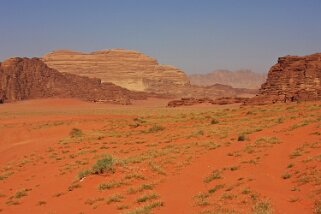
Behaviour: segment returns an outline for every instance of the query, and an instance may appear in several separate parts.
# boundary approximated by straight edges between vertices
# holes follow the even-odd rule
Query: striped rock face
[[[94,101],[124,104],[130,104],[130,99],[145,99],[146,97],[145,92],[133,92],[109,82],[102,83],[98,78],[90,78],[67,73],[61,73],[54,69],[50,68],[41,60],[37,58],[17,58],[11,58],[1,63],[0,64],[0,103],[31,99],[56,97],[61,98],[76,98],[88,101]]]
[[[149,57],[142,53],[135,51],[123,49],[111,49],[109,50],[104,50],[87,53],[78,52],[70,50],[60,50],[49,53],[43,56],[43,61],[50,67],[56,69],[61,72],[65,72],[83,76],[99,78],[104,82],[110,82],[130,90],[160,93],[167,93],[168,86],[178,86],[189,85],[189,80],[185,73],[179,69],[172,66],[159,64],[156,59]]]

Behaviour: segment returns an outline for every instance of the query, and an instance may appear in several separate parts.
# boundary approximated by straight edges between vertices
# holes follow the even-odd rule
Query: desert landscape
[[[297,51],[289,51],[293,44],[279,51],[282,46],[268,44],[263,50],[270,50],[273,55],[273,60],[263,56],[261,49],[248,58],[244,52],[235,56],[231,53],[247,50],[254,51],[249,47],[240,49],[224,47],[217,60],[211,58],[208,51],[210,47],[220,47],[210,42],[194,45],[195,38],[203,38],[200,31],[191,38],[187,34],[169,35],[178,45],[170,45],[176,48],[162,52],[166,44],[156,45],[157,41],[167,36],[132,28],[133,24],[138,27],[150,24],[149,16],[159,21],[159,14],[142,15],[143,19],[125,5],[145,12],[154,5],[133,4],[128,1],[124,5],[112,1],[107,4],[101,2],[94,6],[83,2],[78,5],[66,4],[60,12],[64,18],[81,18],[84,22],[61,23],[48,5],[5,3],[7,10],[0,9],[0,17],[18,16],[19,8],[27,12],[26,20],[37,18],[36,24],[42,23],[40,17],[51,17],[43,23],[54,28],[53,19],[61,27],[65,24],[70,28],[79,23],[101,32],[100,26],[89,23],[84,14],[91,14],[90,20],[102,21],[101,17],[118,18],[118,22],[125,24],[123,29],[116,24],[103,21],[116,32],[114,38],[112,30],[102,34],[111,36],[93,42],[94,33],[86,41],[77,42],[76,32],[57,31],[55,36],[72,34],[71,39],[54,44],[46,37],[41,37],[45,42],[40,45],[43,51],[27,48],[27,54],[23,54],[22,48],[15,49],[17,31],[4,32],[0,43],[10,54],[0,50],[0,213],[9,214],[92,214],[148,214],[152,213],[173,214],[306,214],[321,214],[321,51],[303,42],[297,45]],[[167,21],[159,23],[153,31],[158,32],[158,26],[174,30],[169,26],[184,26],[186,17],[201,5],[203,10],[197,11],[199,16],[212,13],[206,9],[223,7],[221,12],[231,8],[230,3],[204,2],[200,4],[186,3],[185,10],[177,12],[181,5],[168,9],[168,3],[158,3],[158,9],[167,13],[160,16]],[[291,7],[302,10],[307,15],[306,28],[316,20],[308,11],[317,10],[321,5],[303,5],[295,1]],[[113,47],[96,43],[110,41],[116,45],[119,38],[132,38],[138,49]],[[179,49],[179,42],[189,38],[189,51],[197,53],[191,58],[188,52],[181,50],[180,55],[171,52]],[[143,46],[138,36],[145,38],[143,44],[158,51],[148,54],[138,48]],[[168,22],[167,15],[178,18],[185,17],[178,25]],[[48,15],[30,14],[36,7],[47,11]],[[251,12],[250,4],[245,7],[231,16]],[[292,22],[281,21],[287,24],[277,28],[281,34],[284,27],[291,31]],[[257,42],[246,33],[247,40],[236,39],[236,43]],[[37,46],[36,32],[32,32],[32,39],[26,38],[33,46]],[[262,29],[261,23],[252,18],[250,24],[258,24],[256,29]],[[190,19],[190,25],[197,30],[200,26]],[[221,21],[228,24],[237,23],[239,19]],[[13,22],[18,24],[22,21],[4,19],[6,24]],[[89,32],[80,25],[81,32],[79,37]],[[205,26],[210,26],[215,22],[207,19]],[[197,45],[207,56],[200,54],[196,50]],[[254,3],[261,11],[264,3]],[[211,31],[207,27],[201,32],[205,35]],[[222,42],[228,40],[228,34],[224,34]],[[148,32],[157,37],[144,37]],[[223,59],[225,53],[232,58]],[[190,72],[194,68],[204,71]],[[57,0],[51,7],[60,5]],[[109,8],[110,14],[106,14],[104,9]],[[253,68],[267,69],[259,72]],[[124,30],[131,29],[131,36]],[[90,44],[91,49],[85,48],[85,44]],[[121,15],[114,13],[112,9],[117,10]],[[288,17],[297,17],[289,12]],[[120,40],[125,44],[130,40]],[[265,13],[263,21],[268,20]],[[287,7],[280,2],[280,7]],[[213,68],[205,70],[214,64]]]

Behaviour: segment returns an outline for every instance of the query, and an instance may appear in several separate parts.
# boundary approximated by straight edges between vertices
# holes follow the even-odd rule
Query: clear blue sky
[[[321,0],[315,0],[1,0],[0,13],[0,60],[13,56],[40,56],[52,50],[65,48],[86,51],[114,48],[125,48],[138,50],[156,58],[162,63],[175,65],[190,73],[203,73],[218,69],[237,69],[248,68],[258,72],[266,72],[276,61],[279,56],[286,55],[303,55],[321,51]]]

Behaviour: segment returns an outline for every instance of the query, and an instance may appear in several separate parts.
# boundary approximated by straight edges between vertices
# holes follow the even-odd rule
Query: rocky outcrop
[[[200,104],[204,104],[204,103],[216,105],[223,105],[240,103],[244,103],[250,98],[238,97],[222,97],[214,100],[209,98],[198,98],[200,99],[194,98],[182,98],[179,100],[173,100],[169,102],[167,106],[170,107],[189,106]]]
[[[188,106],[192,106],[193,105],[207,103],[212,104],[213,100],[208,98],[199,98],[201,99],[193,98],[182,98],[179,100],[173,100],[169,102],[168,102],[167,106],[170,107]]]
[[[154,92],[162,94],[168,93],[168,86],[181,86],[188,85],[189,81],[184,72],[177,68],[167,65],[160,65],[157,60],[137,51],[122,49],[111,49],[109,50],[102,50],[89,53],[85,53],[68,50],[61,50],[52,52],[47,54],[43,57],[43,61],[50,67],[56,69],[61,72],[65,72],[78,75],[97,78],[101,79],[104,82],[110,82],[127,89],[137,91]]]
[[[146,94],[133,92],[110,83],[101,83],[101,79],[93,78],[83,77],[67,73],[61,73],[49,67],[38,58],[11,58],[0,64],[0,102],[8,102],[28,99],[53,97],[70,98],[77,98],[88,101],[99,101],[123,104],[129,104],[131,99],[142,99],[146,98]]]
[[[278,58],[278,63],[271,67],[266,82],[262,86],[257,96],[249,100],[248,104],[264,104],[282,102],[307,101],[321,100],[321,53],[311,54],[313,55],[303,56],[287,56]]]
[[[257,73],[253,72],[250,70],[240,70],[236,71],[222,70],[217,70],[210,73],[204,74],[195,74],[189,75],[189,77],[191,84],[203,86],[209,86],[214,84],[218,84],[229,85],[236,88],[238,88],[259,89],[261,85],[265,82],[266,78],[267,75],[262,73]]]
[[[172,66],[158,64],[157,60],[136,51],[121,49],[112,49],[110,50],[105,50],[89,53],[85,53],[67,50],[54,51],[44,56],[43,60],[49,67],[54,68],[61,72],[65,72],[83,76],[99,78],[104,82],[110,82],[130,90],[147,92],[156,96],[161,97],[173,98],[190,97],[200,98],[207,97],[215,98],[225,96],[254,96],[257,92],[256,90],[238,89],[219,84],[207,86],[201,86],[191,85],[188,78],[184,72]]]
[[[250,98],[244,97],[221,97],[216,99],[215,99],[213,103],[212,104],[220,105],[235,104],[241,103],[242,104],[246,103]]]
[[[176,90],[176,97],[188,97],[201,98],[208,97],[212,99],[218,98],[221,97],[251,97],[255,96],[256,93],[257,95],[258,90],[254,89],[250,89],[234,88],[230,86],[219,84],[213,84],[215,85],[207,86],[203,86],[189,85],[191,86],[178,87]]]

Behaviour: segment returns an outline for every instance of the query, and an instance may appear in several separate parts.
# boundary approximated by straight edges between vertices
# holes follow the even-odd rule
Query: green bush
[[[78,173],[78,179],[80,180],[90,174],[91,174],[91,171],[87,169],[85,170],[84,170]]]
[[[112,156],[108,154],[107,154],[103,156],[104,157],[100,159],[96,161],[96,162],[92,167],[91,173],[92,172],[94,174],[101,174],[107,172],[113,171],[114,170],[113,167],[114,161]]]

